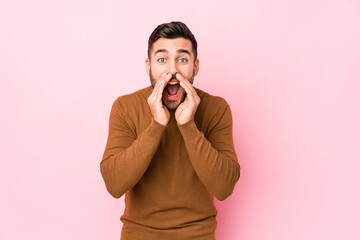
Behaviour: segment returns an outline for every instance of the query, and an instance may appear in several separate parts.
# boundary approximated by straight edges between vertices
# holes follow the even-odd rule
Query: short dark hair
[[[166,38],[170,39],[181,38],[189,39],[191,41],[192,45],[192,50],[194,54],[194,58],[196,61],[197,55],[197,42],[194,36],[190,30],[184,23],[177,21],[173,21],[169,23],[164,23],[160,25],[157,26],[150,36],[148,42],[148,57],[150,60],[150,53],[152,49],[153,43],[159,39],[160,38]]]

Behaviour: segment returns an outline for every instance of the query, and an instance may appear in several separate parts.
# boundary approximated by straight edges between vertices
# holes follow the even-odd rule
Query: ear
[[[198,73],[199,69],[199,61],[198,57],[195,61],[194,66],[194,75],[195,77]]]
[[[148,75],[150,76],[150,62],[149,58],[146,58],[145,63],[146,61],[146,70]]]

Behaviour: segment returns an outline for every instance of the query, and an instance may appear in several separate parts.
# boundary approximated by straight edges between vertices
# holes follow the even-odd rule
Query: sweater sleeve
[[[112,196],[116,198],[120,197],[134,186],[142,177],[149,165],[157,149],[161,139],[161,136],[166,127],[153,120],[151,122],[147,128],[138,136],[136,136],[135,130],[131,128],[126,120],[128,116],[127,112],[121,106],[119,99],[113,104],[110,115],[108,139],[103,158],[100,164],[101,173],[107,189]]]
[[[198,129],[194,121],[189,122],[178,126],[185,142],[186,148],[193,166],[199,178],[211,194],[221,201],[226,199],[233,191],[233,189],[240,176],[240,166],[238,163],[233,144],[232,127],[232,120],[231,111],[227,103],[225,108],[221,113],[219,120],[214,125],[207,137]]]

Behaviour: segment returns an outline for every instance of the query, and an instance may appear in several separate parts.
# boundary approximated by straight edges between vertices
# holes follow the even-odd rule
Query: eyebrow
[[[162,53],[163,52],[168,53],[168,50],[164,49],[159,49],[153,54],[156,55],[158,53]]]
[[[184,49],[180,49],[176,51],[179,53],[186,53],[191,56],[190,52],[188,50]]]
[[[177,53],[186,53],[191,56],[190,52],[188,50],[184,49],[179,49],[178,48]],[[154,56],[155,55],[158,53],[169,53],[169,51],[165,49],[159,49],[155,52]]]

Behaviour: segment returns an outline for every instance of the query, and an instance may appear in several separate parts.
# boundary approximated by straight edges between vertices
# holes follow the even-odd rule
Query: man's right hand
[[[147,101],[151,111],[154,120],[159,123],[165,126],[166,126],[170,118],[170,114],[166,107],[162,104],[163,91],[165,87],[171,78],[173,74],[164,72],[159,81],[158,80],[151,94],[148,98]]]

